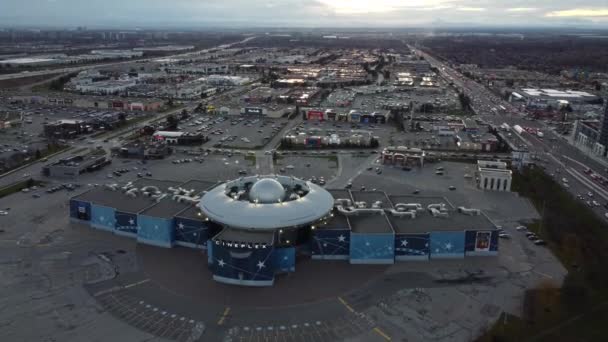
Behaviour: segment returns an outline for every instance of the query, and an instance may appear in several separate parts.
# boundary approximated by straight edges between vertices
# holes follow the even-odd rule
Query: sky
[[[13,26],[40,26],[135,27],[139,26],[162,27],[291,27],[401,27],[462,25],[479,26],[583,26],[608,28],[608,0],[388,0],[165,0],[0,0],[0,27]]]

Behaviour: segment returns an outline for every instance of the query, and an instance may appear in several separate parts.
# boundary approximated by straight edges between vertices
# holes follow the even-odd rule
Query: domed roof
[[[254,183],[249,192],[249,198],[252,202],[263,203],[276,203],[283,200],[285,196],[285,190],[283,186],[280,182],[275,179],[269,178],[264,178]]]

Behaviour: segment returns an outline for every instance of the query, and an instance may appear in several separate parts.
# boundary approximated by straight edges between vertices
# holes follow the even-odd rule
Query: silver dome
[[[275,179],[269,178],[264,178],[254,183],[249,192],[249,197],[250,201],[258,203],[276,203],[283,200],[285,197],[285,190],[283,186],[280,182]]]

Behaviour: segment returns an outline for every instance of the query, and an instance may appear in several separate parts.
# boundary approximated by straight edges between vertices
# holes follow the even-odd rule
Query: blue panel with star
[[[430,252],[431,258],[463,258],[465,251],[465,231],[457,231],[449,232],[430,232]]]
[[[349,255],[350,245],[350,229],[314,229],[310,245],[311,249],[312,258],[317,259],[347,259]]]
[[[88,202],[80,201],[72,199],[70,202],[70,218],[75,220],[86,221],[91,221],[91,204]]]
[[[115,227],[115,233],[119,235],[129,236],[136,237],[137,235],[138,228],[137,215],[135,214],[118,211],[116,211],[115,216],[116,220]]]
[[[430,247],[430,238],[429,234],[395,234],[395,258],[398,260],[428,260]]]
[[[213,264],[209,266],[213,274],[216,281],[232,284],[258,286],[272,285],[274,280],[275,268],[273,257],[273,247],[259,248],[240,248],[228,247],[227,245],[214,243],[213,248]]]
[[[350,250],[350,263],[355,264],[390,264],[394,263],[394,248],[395,234],[363,234],[351,233]]]
[[[284,248],[274,248],[274,261],[276,272],[281,272],[285,273],[290,272],[295,272],[295,260],[296,252],[294,247],[286,247]]]
[[[95,228],[104,230],[113,231],[115,228],[115,209],[113,208],[92,204],[91,207],[91,226]]]
[[[137,237],[137,241],[146,244],[162,247],[172,247],[173,243],[173,220],[147,216],[145,215],[138,215],[138,220],[139,227]]]
[[[174,241],[176,245],[194,248],[206,248],[206,244],[208,239],[208,227],[207,223],[201,220],[194,220],[178,217],[174,217]]]

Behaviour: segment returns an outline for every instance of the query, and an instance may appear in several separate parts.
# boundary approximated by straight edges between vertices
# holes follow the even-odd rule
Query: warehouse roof
[[[380,214],[365,214],[349,216],[348,221],[350,224],[352,233],[375,234],[381,234],[394,233],[393,229],[385,214],[384,213]]]
[[[161,192],[165,192],[170,187],[178,187],[181,183],[182,182],[178,182],[169,180],[160,180],[149,178],[141,178],[134,181],[133,180],[133,185],[138,188],[141,188],[147,186],[154,186],[158,188]]]
[[[136,214],[155,203],[153,200],[148,197],[141,196],[133,197],[128,196],[119,190],[114,191],[103,187],[97,187],[80,195],[73,197],[74,200],[89,202],[96,205],[111,207],[119,211],[132,213]]]
[[[351,191],[354,201],[358,202],[361,201],[366,202],[367,207],[371,207],[375,202],[381,202],[380,205],[381,208],[392,208],[391,203],[385,192],[381,191]]]
[[[420,233],[424,233],[436,231],[453,231],[476,230],[491,230],[496,228],[492,223],[483,213],[478,216],[471,216],[460,213],[456,210],[442,197],[393,196],[389,197],[394,204],[399,203],[420,203],[425,210],[418,212],[416,218],[398,217],[387,215],[396,233],[401,234]],[[433,217],[431,213],[426,209],[429,204],[435,204],[438,203],[445,203],[447,208],[448,217],[444,218],[438,217]]]
[[[148,216],[166,219],[170,219],[186,208],[191,204],[187,203],[181,203],[173,200],[169,198],[165,198],[153,206],[148,208],[140,213],[140,214]]]
[[[189,219],[194,220],[203,221],[205,217],[204,216],[201,212],[200,208],[196,205],[191,205],[180,212],[176,215],[174,216],[181,218]]]
[[[213,186],[217,184],[217,182],[206,181],[198,180],[190,180],[178,186],[187,190],[194,189],[196,194],[200,194],[200,193],[213,187]]]

